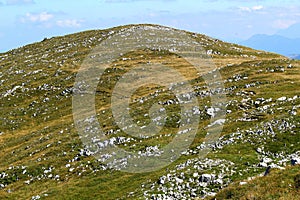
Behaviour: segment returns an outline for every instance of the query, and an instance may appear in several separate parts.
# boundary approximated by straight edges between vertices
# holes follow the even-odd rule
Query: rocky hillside
[[[128,109],[134,123],[141,127],[153,122],[158,126],[161,118],[151,118],[148,113],[152,105],[158,102],[162,113],[167,113],[163,129],[156,135],[140,138],[129,135],[115,123],[111,107],[113,90],[121,76],[138,64],[163,63],[187,75],[188,82],[194,90],[184,95],[185,99],[192,97],[198,99],[198,105],[193,108],[193,115],[200,119],[194,140],[185,151],[181,152],[181,156],[169,165],[157,170],[145,173],[135,173],[122,171],[118,164],[100,159],[84,145],[73,118],[72,96],[78,95],[78,88],[75,84],[76,76],[85,60],[98,45],[117,34],[122,35],[128,29],[132,30],[165,29],[172,33],[179,30],[153,25],[131,25],[102,30],[88,31],[60,37],[46,38],[42,41],[0,54],[0,143],[0,199],[198,199],[202,198],[233,199],[256,199],[266,195],[266,199],[292,198],[299,195],[299,174],[300,152],[300,119],[299,115],[300,101],[300,63],[275,54],[255,50],[241,46],[224,42],[204,35],[181,31],[196,41],[210,58],[221,75],[223,88],[215,91],[208,87],[203,77],[197,77],[186,61],[171,51],[158,51],[154,49],[142,49],[119,56],[104,73],[96,89],[95,104],[96,117],[87,122],[99,121],[108,139],[94,139],[95,144],[102,149],[113,144],[124,150],[135,152],[143,157],[155,157],[161,154],[160,149],[174,139],[178,129],[182,135],[191,130],[178,127],[183,118],[180,112],[180,101],[169,89],[154,84],[139,88],[134,93]],[[220,109],[209,100],[216,93],[226,95],[226,101],[221,102],[227,117],[211,122]],[[213,130],[216,125],[223,125],[220,137],[212,143],[204,143],[208,130]],[[209,153],[204,157],[200,155],[203,149],[210,149]],[[266,180],[272,187],[264,186]],[[237,193],[239,187],[244,188]],[[266,177],[262,177],[267,170]],[[261,191],[270,191],[265,194]],[[101,158],[106,158],[104,153]]]

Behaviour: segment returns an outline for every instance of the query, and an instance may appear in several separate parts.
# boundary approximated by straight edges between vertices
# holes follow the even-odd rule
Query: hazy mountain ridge
[[[272,35],[260,34],[254,35],[248,39],[243,41],[240,41],[239,44],[248,46],[254,48],[263,50],[271,52],[275,52],[284,55],[293,59],[299,59],[300,51],[299,45],[300,43],[300,23],[296,23],[285,29],[280,30],[276,34]]]
[[[300,38],[289,38],[279,35],[269,35],[259,34],[253,36],[247,40],[239,43],[250,47],[267,51],[271,52],[275,52],[292,58],[297,58],[297,55],[299,55],[300,49],[299,47],[300,43]]]
[[[285,29],[283,29],[277,32],[277,35],[280,35],[284,37],[293,39],[300,38],[300,23],[295,23],[297,24],[294,24]]]
[[[94,198],[98,199],[151,198],[161,199],[166,198],[188,199],[213,195],[233,182],[239,182],[264,172],[268,164],[275,168],[281,168],[289,164],[291,159],[295,159],[299,156],[299,96],[299,63],[275,54],[258,51],[198,34],[188,33],[202,44],[206,52],[211,56],[217,67],[221,67],[221,72],[226,87],[224,92],[228,98],[226,107],[228,113],[221,138],[211,147],[213,151],[205,160],[199,159],[197,154],[202,147],[203,137],[206,133],[204,129],[200,129],[198,135],[188,151],[184,152],[182,157],[167,168],[156,172],[145,174],[131,174],[108,168],[105,164],[97,161],[82,145],[73,123],[72,112],[72,97],[74,80],[81,63],[91,50],[104,39],[121,30],[133,26],[123,26],[110,29],[90,31],[59,37],[55,37],[1,54],[0,59],[1,132],[0,137],[1,144],[0,187],[0,196],[9,199],[36,199],[40,198],[58,199],[74,198],[87,199]],[[209,101],[209,93],[202,79],[190,80],[195,90],[199,95],[199,116],[202,120],[201,127],[207,127],[211,115]],[[105,130],[111,135],[110,141],[121,141],[119,145],[123,148],[138,151],[136,141],[124,134],[108,120]],[[139,62],[145,63],[155,61],[156,57],[148,52],[139,52],[144,58],[131,54],[125,56],[133,59],[121,59],[117,61],[120,70]],[[158,146],[158,142],[168,142],[173,135],[162,132],[159,136],[145,140],[145,147],[152,147],[144,152],[149,153]],[[98,106],[99,120],[109,119],[109,112],[101,113],[108,110],[108,100],[97,95],[97,99],[104,105]],[[180,59],[171,55],[160,54],[171,63],[181,63]],[[152,91],[142,91],[150,99]],[[175,127],[170,126],[165,132],[172,132]],[[133,108],[138,108],[144,104],[133,104]],[[135,25],[137,27],[154,26],[156,25]],[[168,105],[171,111],[175,112],[173,105]],[[163,89],[156,93],[163,96]],[[109,88],[104,90],[108,93],[112,91]],[[141,115],[140,121],[146,120]],[[115,74],[107,74],[114,78]]]

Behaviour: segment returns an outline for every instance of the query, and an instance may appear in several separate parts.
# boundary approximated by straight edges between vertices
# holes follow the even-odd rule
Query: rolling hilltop
[[[210,120],[218,110],[209,99],[215,91],[210,90],[203,78],[194,76],[194,72],[182,58],[173,52],[145,49],[129,52],[115,60],[101,78],[102,82],[96,87],[95,106],[97,118],[108,139],[97,143],[99,145],[114,144],[123,149],[151,157],[175,137],[181,117],[179,104],[174,95],[168,89],[154,84],[137,89],[132,97],[129,110],[134,122],[141,127],[150,123],[152,119],[147,114],[152,104],[158,101],[167,113],[165,126],[158,134],[149,137],[139,138],[128,135],[115,124],[110,106],[113,89],[120,77],[137,64],[158,63],[163,62],[188,76],[187,80],[194,90],[191,94],[198,99],[199,104],[195,108],[194,113],[200,120],[196,135],[192,143],[186,151],[182,152],[180,157],[169,165],[161,169],[145,173],[131,173],[116,169],[96,158],[83,144],[73,119],[72,97],[76,92],[74,84],[81,65],[94,48],[103,41],[129,28],[133,30],[154,28],[158,30],[166,28],[155,25],[129,25],[109,29],[88,31],[60,37],[46,38],[42,41],[0,54],[0,122],[0,199],[199,199],[203,198],[212,199],[298,199],[299,195],[300,131],[300,119],[299,115],[300,101],[300,63],[280,55],[256,50],[234,44],[224,42],[204,35],[182,31],[199,43],[221,74],[224,87],[219,93],[226,95],[226,102],[221,102],[225,105],[226,119],[217,122],[223,125],[221,137],[211,144],[204,143],[208,128],[215,125],[210,124]],[[198,157],[203,147],[211,150],[204,158]],[[269,166],[269,174],[263,176]],[[168,28],[171,33],[174,29]]]

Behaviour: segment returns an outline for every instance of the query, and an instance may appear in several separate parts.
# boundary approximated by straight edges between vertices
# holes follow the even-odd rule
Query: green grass
[[[247,184],[242,186],[237,183],[235,183],[224,189],[213,199],[221,200],[226,199],[239,199],[243,200],[250,199],[289,199],[293,200],[299,199],[300,195],[300,191],[296,188],[297,181],[295,181],[299,175],[299,171],[300,167],[296,166],[294,167],[289,167],[285,170],[272,170],[270,174],[264,177],[260,177],[248,182]]]

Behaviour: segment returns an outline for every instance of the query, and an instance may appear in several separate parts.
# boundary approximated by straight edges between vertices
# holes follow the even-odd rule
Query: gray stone
[[[296,157],[295,157],[291,159],[291,165],[293,165],[293,166],[297,164],[300,164],[300,158]]]
[[[202,174],[199,179],[200,182],[203,182],[208,183],[214,180],[215,179],[215,175],[211,174]]]

